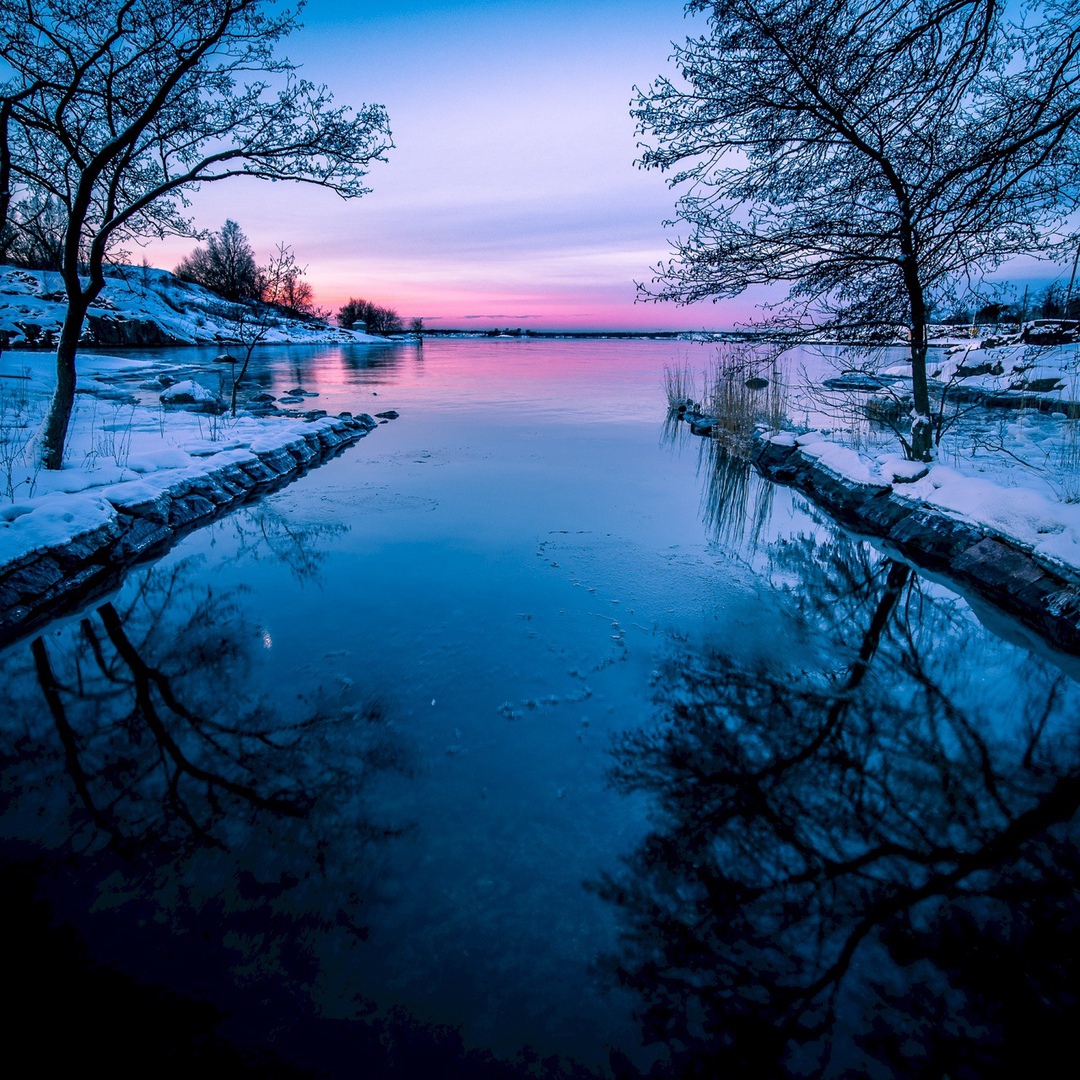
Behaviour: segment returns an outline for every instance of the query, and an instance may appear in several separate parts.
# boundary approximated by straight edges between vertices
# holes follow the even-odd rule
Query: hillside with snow
[[[198,285],[184,282],[169,272],[151,267],[107,267],[107,285],[88,312],[81,341],[84,346],[137,346],[229,344],[237,342],[237,318],[243,308]],[[48,347],[56,344],[66,310],[66,295],[60,273],[0,266],[0,333],[6,333],[9,347]],[[263,344],[380,344],[387,339],[337,327],[315,318],[295,317],[276,310]]]

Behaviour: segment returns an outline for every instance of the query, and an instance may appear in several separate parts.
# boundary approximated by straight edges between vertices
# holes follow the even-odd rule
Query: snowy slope
[[[89,345],[227,344],[236,340],[235,318],[240,308],[200,286],[183,282],[167,271],[138,267],[109,267],[107,286],[89,311],[81,341]],[[66,293],[59,273],[27,270],[0,265],[0,331],[7,332],[10,345],[54,345],[66,311]],[[274,315],[275,322],[263,340],[268,343],[319,344],[385,343],[386,339],[344,329],[321,322]]]

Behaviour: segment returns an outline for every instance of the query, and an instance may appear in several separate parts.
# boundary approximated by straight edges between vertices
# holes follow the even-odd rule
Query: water
[[[877,1013],[933,1060],[958,1061],[957,1041],[913,1022],[903,1002],[929,994],[1003,1057],[1016,1021],[976,1001],[978,980],[941,943],[946,932],[993,939],[1001,965],[1019,962],[995,936],[1009,888],[1035,860],[1052,896],[1067,882],[1079,760],[1072,728],[1075,688],[1054,664],[984,630],[962,600],[839,533],[798,497],[710,457],[703,441],[664,433],[663,364],[707,359],[705,347],[665,343],[490,340],[364,349],[265,350],[251,388],[313,388],[328,411],[398,409],[402,416],[297,483],[188,537],[155,566],[137,569],[109,604],[72,615],[0,658],[10,710],[2,734],[7,865],[33,868],[34,885],[85,940],[92,959],[230,1012],[217,1031],[340,1075],[505,1075],[490,1054],[539,1076],[525,1045],[581,1070],[668,1068],[676,1075],[720,1069],[724,1051],[758,1076],[770,1052],[795,1072],[822,1058],[818,1024],[835,1029],[834,1067],[902,1075],[891,1043],[866,1018],[873,983]],[[211,354],[179,349],[140,357],[212,373]],[[829,973],[853,932],[859,946],[836,980]],[[1052,1009],[1066,1013],[1070,970]]]

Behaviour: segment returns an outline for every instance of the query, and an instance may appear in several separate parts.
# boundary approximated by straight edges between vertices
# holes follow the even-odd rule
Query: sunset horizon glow
[[[684,18],[681,0],[598,0],[587,5],[571,0],[382,0],[310,0],[303,12],[304,28],[282,44],[281,52],[301,64],[304,77],[331,87],[339,103],[380,102],[388,108],[396,148],[369,173],[370,195],[348,202],[319,187],[238,179],[206,186],[190,196],[195,228],[216,231],[228,217],[241,224],[262,263],[280,242],[291,246],[323,309],[334,313],[352,297],[394,308],[407,321],[418,316],[432,329],[529,329],[549,331],[678,331],[739,329],[761,321],[763,303],[782,299],[782,286],[752,290],[735,298],[686,306],[643,301],[636,283],[650,283],[656,264],[668,258],[676,194],[660,174],[634,166],[640,152],[630,113],[632,91],[671,71],[672,42],[703,31],[703,20]],[[145,253],[154,264],[171,270],[194,246],[193,240],[174,237],[150,244]],[[1022,285],[1050,279],[1058,269],[1033,264],[1010,267]]]
[[[693,30],[677,0],[604,0],[588,5],[562,0],[524,0],[515,4],[454,0],[388,0],[382,3],[311,0],[303,12],[304,29],[283,43],[282,52],[303,65],[303,77],[329,85],[340,103],[380,102],[388,107],[396,148],[368,174],[371,195],[347,202],[318,187],[236,180],[206,186],[190,197],[195,227],[214,231],[229,217],[239,222],[263,262],[280,241],[291,245],[323,309],[334,311],[353,296],[393,307],[407,320],[418,316],[433,328],[639,331],[729,329],[753,320],[755,302],[745,299],[685,306],[640,302],[636,282],[647,282],[670,248],[663,220],[672,216],[675,196],[660,175],[635,168],[638,150],[629,108],[634,85],[645,86],[666,69],[672,43]],[[151,262],[170,270],[195,244],[176,237],[153,243],[146,253]]]

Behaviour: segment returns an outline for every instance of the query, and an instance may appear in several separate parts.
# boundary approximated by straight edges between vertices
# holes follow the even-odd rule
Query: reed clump
[[[694,375],[687,363],[678,366],[664,365],[664,389],[668,404],[669,413],[683,413],[694,410],[697,402],[696,383]]]
[[[781,377],[778,358],[775,354],[763,356],[754,351],[732,347],[720,351],[707,376],[707,391],[703,405],[704,412],[714,419],[711,436],[728,453],[741,457],[748,456],[757,427],[778,431],[786,425],[787,389]]]

